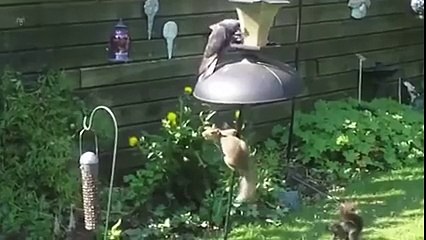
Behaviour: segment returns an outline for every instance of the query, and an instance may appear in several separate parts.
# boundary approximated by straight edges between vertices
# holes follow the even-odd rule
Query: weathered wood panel
[[[382,50],[366,52],[361,52],[367,59],[364,63],[364,67],[370,67],[374,66],[376,62],[381,62],[387,65],[392,64],[396,64],[401,62],[405,62],[419,60],[423,59],[424,46],[422,43],[417,45],[405,46],[401,47]],[[341,56],[333,57],[322,58],[318,60],[318,70],[320,75],[326,74],[330,74],[358,69],[359,65],[359,60],[355,55],[351,54],[352,55],[345,55]]]
[[[146,19],[142,9],[143,0],[101,0],[0,0],[0,68],[7,64],[31,75],[46,68],[61,68],[68,73],[68,84],[77,89],[77,94],[83,97],[91,106],[100,104],[112,107],[117,116],[120,127],[120,141],[119,168],[143,165],[143,158],[137,152],[127,149],[128,136],[139,135],[142,129],[151,132],[159,131],[160,120],[167,112],[175,109],[177,96],[181,94],[184,86],[194,86],[196,72],[211,24],[225,18],[235,17],[233,6],[226,0],[160,0],[160,10],[154,25],[152,40],[147,40]],[[298,108],[309,110],[317,99],[333,99],[356,95],[358,61],[354,53],[364,54],[368,59],[365,63],[366,68],[377,62],[399,67],[404,78],[417,78],[423,75],[424,24],[413,17],[407,1],[395,0],[377,0],[373,2],[366,18],[361,20],[351,20],[346,0],[304,0],[300,54],[301,61],[299,71],[305,82],[305,87],[297,102]],[[298,0],[281,9],[275,20],[269,39],[282,45],[261,50],[265,55],[286,62],[294,61],[294,46]],[[247,118],[255,127],[257,140],[268,136],[273,125],[286,119],[289,113],[289,101],[249,107]],[[132,39],[131,62],[124,64],[110,64],[107,60],[106,51],[108,35],[119,18],[123,18],[130,28]],[[161,35],[163,23],[171,19],[179,24],[179,35],[175,43],[175,57],[167,61],[165,43]],[[232,107],[214,106],[221,110],[215,120],[219,122],[230,119],[233,113]],[[108,158],[101,162],[104,167],[109,168]],[[25,20],[20,27],[17,22],[18,17]]]
[[[28,28],[9,30],[0,32],[0,52],[5,51],[59,47],[77,45],[99,43],[104,43],[117,20],[112,21],[98,22],[94,22],[83,24],[79,23],[75,24],[44,26],[41,28]],[[182,36],[198,34],[206,34],[209,30],[207,26],[222,19],[236,16],[235,12],[226,12],[204,15],[199,15],[177,16],[172,19],[177,22],[179,29],[179,35]],[[316,23],[321,21],[314,15],[309,12],[322,12],[329,16],[333,16],[337,9],[341,9],[343,4],[338,4],[336,9],[329,5],[310,6],[305,8],[304,11],[308,11],[305,18],[305,24],[311,24]],[[146,26],[146,19],[139,18],[126,20],[126,24],[128,25],[134,40],[147,39]],[[278,20],[275,26],[287,26],[296,24],[296,19],[297,9],[293,8],[283,8],[277,18],[280,19],[280,16],[286,16],[286,20],[281,22]],[[161,38],[162,25],[171,18],[162,16],[156,18],[153,30],[153,39]],[[368,19],[362,21],[349,20],[345,13],[345,25],[354,24],[364,26],[369,25],[364,23],[372,20]],[[295,26],[286,30],[285,34],[293,36]],[[379,14],[400,13],[400,9],[393,9],[393,11],[386,11]],[[416,21],[413,17],[412,18],[399,19],[403,22],[412,21]],[[377,16],[377,11],[369,14],[369,16]],[[339,31],[324,31],[324,33],[334,33]],[[375,20],[385,24],[387,19],[382,19],[386,21]],[[323,31],[314,31],[311,35],[318,33]],[[303,33],[311,31],[304,29]],[[334,21],[334,25],[339,24]],[[397,23],[397,20],[392,21]]]
[[[302,22],[303,24],[310,23],[316,23],[330,21],[336,21],[350,19],[350,11],[347,5],[347,1],[336,1],[335,4],[320,4],[323,2],[319,0],[319,4],[315,6],[303,8]],[[375,0],[368,12],[368,17],[373,16],[390,14],[397,13],[409,13],[410,11],[409,7],[406,2],[398,0]],[[276,18],[275,23],[277,25],[285,25],[291,23],[295,23],[297,18],[297,11],[287,12],[285,8],[281,9]]]
[[[0,54],[0,65],[8,64],[12,66],[21,66],[21,70],[28,72],[37,71],[44,68],[74,68],[77,66],[81,67],[93,65],[104,65],[108,64],[106,48],[107,43],[84,46],[69,47],[57,49],[45,49],[29,51],[25,51],[11,54],[7,52]],[[371,27],[359,27],[356,25],[349,25],[353,27],[338,28],[336,24],[328,24],[310,25],[306,26],[302,36],[304,41],[309,41],[360,34],[373,33],[375,28],[380,28],[384,31],[403,29],[410,25],[414,26],[418,26],[418,22],[404,21],[402,17],[394,16],[379,20],[374,19],[369,22]],[[146,40],[137,41],[133,41],[131,59],[135,61],[158,59],[165,59],[167,54],[164,40],[160,39],[150,41]],[[201,54],[203,50],[206,39],[204,35],[180,37],[176,39],[174,55],[176,57]],[[294,42],[294,27],[285,27],[271,30],[271,40],[278,43],[287,44]],[[346,38],[336,40],[335,44],[339,44],[347,51],[348,41],[352,41],[352,39]],[[386,36],[377,36],[372,40],[354,39],[357,44],[363,46],[362,41],[381,41],[381,37],[388,37]],[[418,36],[411,38],[406,41],[405,45],[422,38],[421,32],[423,29],[417,31]],[[396,36],[389,33],[394,40],[393,42],[387,40],[386,44],[395,44],[395,41],[402,42],[401,35]],[[278,51],[282,54],[288,54],[290,46],[284,46]],[[381,24],[388,19],[396,19],[397,24]],[[323,48],[325,50],[337,52],[334,48]],[[315,42],[314,48],[318,48],[315,44],[320,44],[325,42]],[[371,45],[370,47],[374,48],[378,45]],[[336,34],[327,34],[331,32],[336,32]],[[344,31],[341,29],[349,29]],[[393,34],[399,34],[399,32]]]

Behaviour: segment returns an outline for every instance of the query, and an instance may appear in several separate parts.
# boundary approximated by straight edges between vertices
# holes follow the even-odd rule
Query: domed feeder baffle
[[[219,104],[246,105],[270,103],[290,99],[298,95],[302,89],[302,85],[299,77],[296,71],[290,66],[286,64],[269,60],[265,58],[260,59],[259,55],[252,53],[246,54],[238,54],[238,60],[230,61],[219,65],[217,70],[209,77],[205,79],[200,79],[197,83],[194,92],[194,97],[204,102]]]
[[[261,56],[258,51],[266,46],[268,37],[269,31],[273,24],[276,15],[281,7],[289,3],[289,1],[283,0],[228,0],[236,4],[237,12],[244,38],[243,44],[239,46],[233,46],[235,53],[232,60],[219,59],[219,63],[212,74],[206,78],[199,78],[194,89],[194,97],[204,102],[217,104],[240,105],[240,115],[238,118],[236,129],[239,135],[242,123],[242,106],[276,102],[291,99],[292,101],[291,117],[294,118],[294,97],[301,93],[303,88],[300,78],[295,69],[286,64],[270,59]],[[224,232],[224,239],[226,240],[229,232],[229,219],[232,202],[233,189],[231,188],[228,197],[228,208],[225,221]],[[233,174],[232,183],[235,179],[235,174]],[[293,135],[291,130],[288,136]],[[289,124],[291,129],[293,124]],[[289,150],[291,144],[289,140]]]

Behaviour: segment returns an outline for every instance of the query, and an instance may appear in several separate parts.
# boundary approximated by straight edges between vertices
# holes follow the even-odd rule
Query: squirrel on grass
[[[240,178],[239,193],[236,199],[236,202],[252,202],[255,200],[257,180],[256,167],[254,160],[250,156],[249,149],[247,143],[238,137],[237,136],[237,130],[231,129],[221,130],[214,125],[210,127],[205,127],[205,129],[202,133],[202,135],[205,140],[210,140],[219,143],[221,149],[224,156],[224,162],[231,170],[235,171],[239,174]]]
[[[363,229],[363,219],[357,212],[356,208],[356,204],[352,202],[345,202],[340,205],[340,221],[333,224],[328,227],[328,230],[332,232],[333,236],[332,240],[361,240],[361,233]]]

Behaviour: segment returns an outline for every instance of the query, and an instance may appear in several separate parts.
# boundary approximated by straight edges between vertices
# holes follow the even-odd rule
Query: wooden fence
[[[162,117],[176,106],[176,97],[181,94],[184,86],[194,84],[196,72],[208,33],[208,25],[227,17],[236,17],[233,6],[226,0],[160,0],[160,9],[155,21],[152,40],[147,40],[146,19],[143,13],[143,0],[0,0],[0,66],[8,64],[25,73],[34,73],[47,68],[65,69],[68,74],[70,84],[91,104],[100,104],[112,107],[118,118],[120,129],[119,165],[123,169],[142,164],[138,153],[127,148],[127,137],[139,134],[140,130],[157,131]],[[374,0],[365,20],[351,20],[346,0],[304,0],[300,51],[301,67],[300,72],[304,78],[306,87],[296,105],[303,109],[309,109],[314,101],[321,99],[336,99],[354,95],[356,91],[358,60],[354,53],[361,53],[368,58],[366,66],[372,66],[376,62],[399,66],[405,78],[422,79],[424,42],[423,35],[423,23],[411,14],[408,0]],[[265,50],[266,55],[287,62],[293,61],[297,11],[297,1],[294,1],[279,12],[269,39],[283,46]],[[132,40],[131,62],[126,64],[108,64],[106,48],[109,35],[118,18],[123,18],[130,29]],[[255,126],[259,138],[267,136],[272,126],[289,116],[288,101],[251,108],[250,120]],[[168,61],[165,42],[161,35],[163,24],[170,19],[178,23],[179,35],[175,42],[174,58]]]

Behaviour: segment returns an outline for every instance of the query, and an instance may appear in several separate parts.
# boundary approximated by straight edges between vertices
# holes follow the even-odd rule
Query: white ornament
[[[168,59],[171,59],[173,55],[173,51],[174,41],[178,33],[178,28],[177,24],[173,21],[169,21],[165,23],[163,27],[163,36],[166,40],[167,46],[168,55]]]
[[[355,19],[360,19],[364,18],[367,14],[367,11],[368,9],[371,5],[371,1],[369,0],[349,0],[348,5],[349,8],[351,8],[351,16]]]
[[[144,11],[147,17],[147,25],[148,39],[150,40],[152,37],[152,32],[154,21],[155,16],[157,13],[159,9],[159,1],[157,0],[146,0],[144,6]]]
[[[411,1],[410,5],[413,11],[417,14],[420,19],[423,19],[424,13],[424,0],[411,0]]]

